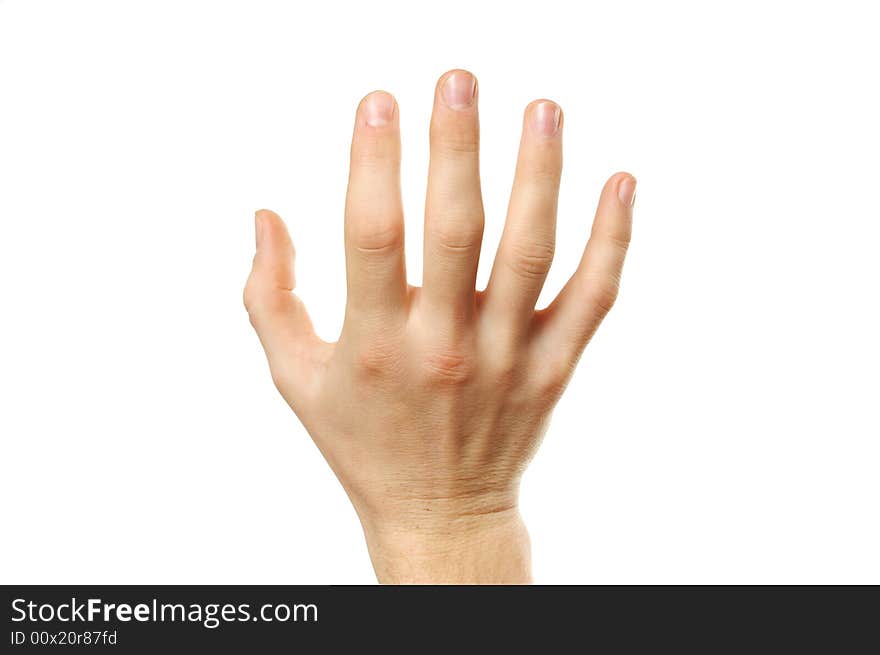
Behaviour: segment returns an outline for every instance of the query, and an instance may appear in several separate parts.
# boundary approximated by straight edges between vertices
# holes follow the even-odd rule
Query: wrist
[[[421,518],[410,516],[402,521],[400,516],[393,521],[379,521],[362,517],[362,522],[371,559],[379,582],[385,584],[526,584],[531,582],[530,542],[528,533],[515,504],[492,512],[475,514],[444,514],[426,510]]]

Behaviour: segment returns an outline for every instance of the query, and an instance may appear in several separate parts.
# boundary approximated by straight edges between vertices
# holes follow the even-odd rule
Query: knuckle
[[[491,369],[491,378],[493,386],[497,386],[507,389],[514,386],[523,379],[523,368],[519,359],[512,350],[503,350],[494,357]]]
[[[280,290],[272,291],[259,290],[254,286],[249,284],[245,289],[243,296],[244,302],[251,324],[255,327],[264,320],[269,320],[285,313],[289,310],[292,296],[289,292]]]
[[[283,393],[285,389],[289,386],[290,377],[285,366],[276,365],[270,364],[270,373],[272,381],[277,390]]]
[[[254,259],[254,266],[246,281],[242,295],[242,299],[245,309],[250,313],[256,302],[257,289],[255,269],[256,265],[256,256]]]
[[[476,138],[458,137],[451,138],[445,135],[442,137],[436,137],[432,142],[432,148],[436,155],[452,160],[459,159],[463,157],[476,157],[479,151],[479,145]]]
[[[552,189],[554,197],[560,181],[562,169],[561,157],[552,152],[547,152],[551,147],[548,143],[537,147],[539,156],[533,158],[527,162],[525,169],[527,189],[535,194],[548,195]]]
[[[626,253],[631,241],[631,230],[627,227],[616,230],[607,232],[602,235],[605,240],[624,254]]]
[[[384,169],[390,166],[398,166],[400,159],[400,150],[395,141],[384,134],[369,135],[361,133],[352,143],[350,154],[350,162],[352,166],[365,169]]]
[[[248,284],[245,285],[242,296],[243,304],[249,315],[254,304],[253,291],[249,281]]]
[[[386,254],[400,248],[403,244],[404,234],[402,222],[384,215],[376,217],[362,217],[352,223],[350,230],[351,241],[358,252],[366,255],[377,254]]]
[[[468,356],[463,350],[453,347],[434,348],[422,356],[422,378],[428,385],[451,386],[461,385],[471,380],[475,372],[473,358]]]
[[[515,241],[510,245],[510,256],[506,260],[511,270],[519,276],[529,279],[542,279],[548,274],[554,257],[555,247],[553,243],[533,241],[529,242]]]
[[[354,368],[358,377],[372,379],[387,376],[399,368],[400,355],[397,348],[388,342],[376,341],[356,350],[354,357]]]
[[[540,369],[541,372],[535,376],[538,401],[544,404],[552,404],[561,396],[574,370],[576,363],[568,359],[546,363]]]
[[[252,279],[249,279],[243,291],[243,304],[248,314],[252,324],[254,324],[258,313],[261,301],[260,299],[260,295],[256,286]]]
[[[480,246],[482,240],[483,224],[483,218],[446,216],[429,221],[428,227],[430,238],[441,250],[451,253],[461,253],[468,254]]]
[[[525,352],[524,345],[517,332],[508,325],[504,324],[494,324],[486,332],[492,336],[481,346],[481,352],[486,353],[486,367],[490,383],[508,389],[524,379],[526,375],[526,369],[524,357]]]
[[[430,134],[430,143],[432,154],[445,158],[454,159],[459,159],[463,157],[471,158],[476,156],[479,151],[479,135],[476,128],[469,126],[452,127],[447,125],[443,127],[432,127]]]
[[[601,316],[607,315],[611,310],[616,302],[619,291],[619,280],[615,278],[610,279],[590,285],[587,292],[587,301],[590,306],[594,307],[597,313]]]

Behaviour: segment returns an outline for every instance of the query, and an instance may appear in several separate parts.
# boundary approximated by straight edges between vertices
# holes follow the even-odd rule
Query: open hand
[[[610,177],[603,190],[581,265],[550,306],[537,312],[535,306],[553,258],[557,199],[562,162],[562,110],[553,102],[539,99],[526,108],[518,162],[505,228],[487,288],[480,292],[474,287],[484,224],[479,165],[478,85],[472,74],[457,69],[442,76],[437,85],[431,127],[431,153],[425,212],[423,287],[407,286],[404,256],[404,222],[399,181],[400,151],[398,107],[392,95],[379,91],[366,96],[358,107],[353,137],[345,222],[347,297],[345,320],[338,342],[331,344],[317,338],[302,302],[294,295],[294,249],[282,220],[266,209],[256,214],[257,251],[245,291],[245,305],[266,352],[275,384],[315,441],[346,490],[360,518],[377,576],[381,582],[527,582],[530,578],[528,535],[517,510],[519,478],[541,440],[549,419],[585,345],[615,301],[630,233],[636,179],[623,172]]]

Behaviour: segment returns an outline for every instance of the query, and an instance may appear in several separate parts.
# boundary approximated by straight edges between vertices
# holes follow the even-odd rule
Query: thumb
[[[327,345],[317,337],[305,307],[301,300],[292,293],[295,285],[294,268],[294,248],[285,224],[277,214],[268,210],[260,210],[255,214],[256,250],[253,267],[244,290],[244,303],[253,326],[265,350],[274,381],[290,404],[313,382],[320,355],[320,348]]]

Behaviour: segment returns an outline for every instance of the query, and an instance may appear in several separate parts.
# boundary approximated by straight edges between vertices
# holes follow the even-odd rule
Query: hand
[[[472,74],[458,70],[445,74],[437,84],[431,126],[431,150],[425,214],[423,287],[407,286],[404,256],[404,224],[399,181],[400,155],[398,107],[392,95],[379,91],[364,97],[356,113],[345,216],[347,300],[344,324],[337,344],[320,341],[300,300],[294,294],[294,248],[280,217],[265,209],[256,213],[256,256],[243,298],[264,348],[276,386],[313,438],[347,492],[361,520],[372,561],[380,582],[421,582],[516,583],[530,581],[529,539],[517,509],[519,478],[539,444],[552,412],[588,340],[614,303],[630,235],[635,179],[626,173],[615,174],[604,186],[588,243],[578,270],[547,309],[534,310],[553,257],[557,199],[562,162],[562,112],[556,104],[542,99],[527,106],[506,224],[486,291],[474,291],[484,221],[478,157],[478,86]]]

